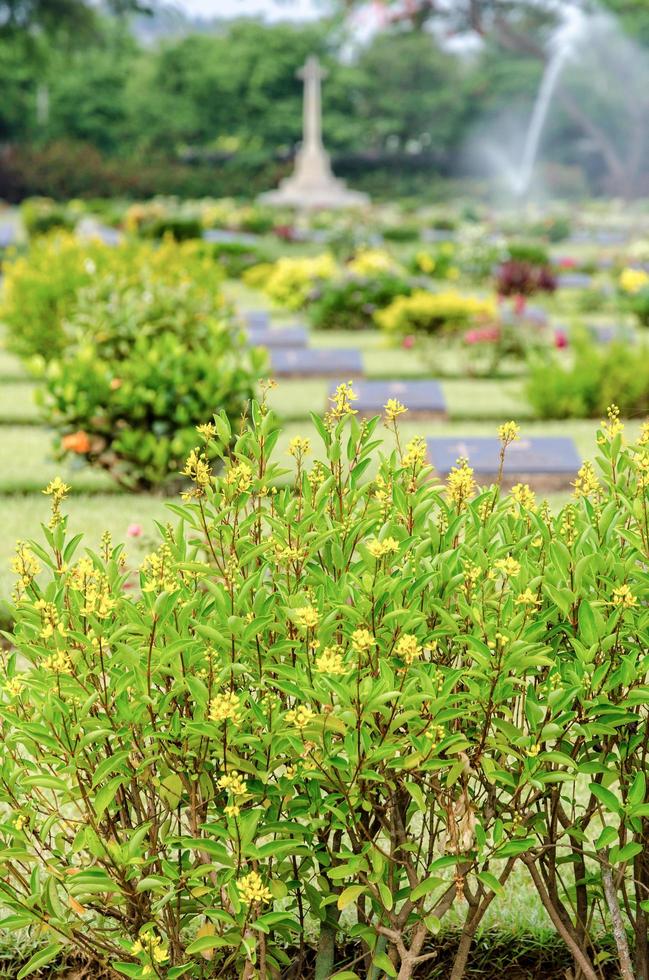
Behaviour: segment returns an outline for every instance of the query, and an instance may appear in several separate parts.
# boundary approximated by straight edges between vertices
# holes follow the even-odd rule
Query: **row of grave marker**
[[[249,311],[245,316],[250,343],[268,348],[273,375],[284,378],[333,377],[344,380],[357,379],[362,375],[362,359],[359,351],[351,349],[312,349],[307,347],[308,335],[303,326],[271,328],[267,311]],[[509,446],[505,458],[502,483],[505,488],[521,482],[541,491],[568,489],[582,464],[573,440],[567,437],[538,437],[517,441]],[[362,379],[356,381],[354,407],[362,418],[380,415],[389,399],[396,399],[407,406],[410,419],[442,420],[448,418],[442,387],[434,380],[382,381]],[[478,482],[486,485],[495,481],[499,471],[501,446],[498,438],[482,437],[461,438],[437,436],[427,439],[429,461],[441,477],[446,477],[459,458],[468,458]],[[331,397],[337,386],[333,383],[328,391]]]

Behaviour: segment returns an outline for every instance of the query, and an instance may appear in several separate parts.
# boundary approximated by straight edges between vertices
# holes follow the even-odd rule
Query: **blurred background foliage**
[[[362,44],[356,43],[346,15],[356,0],[331,0],[319,22],[269,24],[255,20],[195,22],[181,16],[175,21],[166,6],[119,0],[97,9],[82,0],[0,0],[0,196],[13,201],[34,193],[56,197],[176,194],[191,196],[251,193],[271,186],[288,168],[301,132],[301,84],[294,74],[309,53],[317,52],[329,70],[325,100],[324,134],[338,172],[378,194],[435,192],[436,178],[462,174],[462,149],[475,124],[514,106],[528,112],[543,69],[543,40],[555,22],[558,6],[552,1],[468,0],[442,6],[421,0],[386,2],[382,28]],[[649,6],[645,0],[607,0],[637,43],[649,46]],[[552,124],[563,165],[585,167],[574,155],[579,149],[579,120],[559,108]],[[585,177],[596,183],[602,176],[592,161]]]

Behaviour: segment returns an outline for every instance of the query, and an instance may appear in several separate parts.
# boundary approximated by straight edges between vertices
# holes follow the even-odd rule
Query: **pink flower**
[[[568,339],[564,331],[560,330],[556,330],[554,339],[555,347],[558,349],[565,349],[568,345]]]
[[[516,315],[520,316],[524,313],[526,306],[527,298],[523,295],[520,294],[515,296],[514,301],[514,308]]]
[[[565,269],[574,269],[577,265],[577,260],[573,258],[569,257],[562,257],[559,261],[559,267]]]
[[[142,535],[142,526],[136,523],[131,523],[128,527],[126,532],[128,537],[136,538]]]
[[[472,345],[480,343],[493,343],[498,342],[500,335],[500,331],[498,327],[493,326],[483,328],[470,330],[465,333],[464,338],[465,343]]]
[[[404,349],[410,349],[414,346],[415,340],[414,336],[410,335],[406,335],[403,339],[402,345]]]

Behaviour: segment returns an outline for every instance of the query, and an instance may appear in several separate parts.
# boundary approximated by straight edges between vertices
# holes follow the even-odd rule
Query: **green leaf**
[[[608,826],[604,827],[595,844],[597,850],[603,849],[609,846],[618,839],[618,832],[615,827]]]
[[[19,980],[40,969],[49,963],[57,957],[62,948],[62,943],[55,942],[49,945],[44,949],[38,950],[29,960],[17,975],[17,980]]]
[[[496,877],[495,875],[488,871],[482,871],[477,874],[477,878],[492,891],[497,895],[501,896],[504,892],[503,886]]]
[[[342,910],[350,904],[354,902],[359,896],[367,891],[367,887],[362,885],[351,885],[343,890],[338,897],[337,902],[337,906],[339,910]]]
[[[205,951],[220,947],[229,945],[227,941],[220,936],[214,935],[206,935],[197,939],[187,947],[186,951],[187,955],[199,954]]]
[[[617,846],[611,848],[609,859],[612,864],[624,862],[631,860],[643,850],[642,845],[638,842],[631,842],[620,848]]]
[[[410,895],[410,901],[415,902],[437,888],[441,885],[446,883],[444,879],[437,877],[429,877],[421,882],[413,889]]]
[[[597,783],[590,783],[589,789],[599,802],[612,812],[618,814],[622,812],[622,803],[614,793]]]
[[[385,952],[377,953],[372,957],[372,965],[383,971],[388,976],[393,978],[398,976],[398,972],[394,965]]]

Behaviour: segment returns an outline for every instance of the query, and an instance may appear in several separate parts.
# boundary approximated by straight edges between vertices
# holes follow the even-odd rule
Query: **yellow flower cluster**
[[[376,641],[373,635],[368,629],[362,628],[355,630],[352,634],[351,641],[352,649],[357,652],[366,652],[376,645]]]
[[[607,419],[601,421],[602,431],[602,435],[609,440],[612,440],[614,437],[623,432],[624,426],[619,417],[620,411],[616,405],[611,405],[607,410]]]
[[[63,651],[58,651],[44,659],[42,663],[43,668],[61,674],[71,674],[73,667],[72,661],[67,653]]]
[[[62,517],[60,510],[61,503],[67,496],[71,488],[63,482],[59,476],[49,483],[47,487],[41,492],[51,497],[52,509],[52,515],[48,526],[52,530],[60,524]]]
[[[520,427],[515,421],[509,421],[499,426],[498,431],[498,437],[504,448],[511,444],[511,443],[520,439]]]
[[[249,464],[244,461],[230,467],[226,473],[225,480],[227,487],[235,493],[243,493],[248,491],[252,484],[253,477],[252,470]]]
[[[139,570],[146,581],[142,588],[142,592],[173,592],[179,587],[174,574],[172,553],[168,545],[164,542],[156,551],[146,556]]]
[[[237,884],[240,898],[246,904],[251,904],[255,902],[267,902],[271,900],[272,894],[269,889],[264,883],[260,875],[255,871],[251,871],[250,873],[238,881]]]
[[[293,619],[297,626],[302,629],[314,629],[318,626],[319,620],[319,612],[312,606],[305,606],[293,609]]]
[[[11,697],[15,697],[19,696],[23,689],[24,685],[20,677],[16,676],[6,681],[4,688]]]
[[[100,619],[106,619],[115,607],[116,601],[111,595],[110,584],[106,575],[98,571],[90,558],[84,557],[70,570],[69,583],[71,589],[84,593],[84,605],[81,611],[84,616],[95,616]]]
[[[207,457],[198,448],[194,448],[190,453],[186,461],[184,469],[182,471],[182,475],[189,477],[200,491],[204,491],[211,481],[211,469]]]
[[[383,273],[393,272],[398,270],[398,266],[390,254],[386,251],[382,249],[377,249],[363,248],[348,263],[347,268],[352,274],[360,276],[370,276]]]
[[[28,545],[22,541],[18,541],[16,547],[16,551],[11,563],[11,568],[13,572],[18,578],[18,582],[19,592],[30,585],[35,577],[41,572],[41,565]]]
[[[637,598],[632,592],[628,584],[623,584],[613,590],[613,605],[625,608],[634,608],[637,604]]]
[[[412,333],[420,330],[430,332],[446,325],[459,327],[480,319],[494,319],[496,315],[496,305],[493,300],[467,296],[456,290],[448,290],[436,293],[423,290],[416,290],[409,296],[399,296],[388,306],[373,315],[378,326],[390,333]]]
[[[336,646],[331,646],[325,648],[316,661],[316,671],[323,674],[342,675],[347,672],[340,647]]]
[[[357,395],[353,390],[353,382],[351,381],[338,385],[334,393],[330,398],[332,404],[325,416],[325,422],[328,427],[332,427],[339,420],[357,412],[352,406],[352,402],[357,399]]]
[[[367,548],[371,555],[378,560],[389,554],[395,554],[399,549],[399,542],[392,537],[387,537],[383,540],[373,539],[367,544]]]
[[[312,257],[282,257],[274,263],[264,264],[263,268],[254,267],[245,274],[244,281],[261,289],[277,304],[291,310],[297,310],[303,307],[316,283],[321,280],[331,280],[339,271],[336,261],[330,253]]]
[[[476,487],[473,470],[468,464],[468,460],[464,458],[460,458],[452,469],[448,476],[446,485],[448,497],[459,507],[474,494]]]
[[[230,772],[220,777],[217,784],[220,788],[225,790],[232,795],[236,797],[246,796],[247,790],[247,783],[245,778],[235,770],[231,770]]]
[[[196,426],[196,431],[201,435],[205,442],[208,442],[216,436],[216,426],[212,423],[204,423]]]
[[[510,495],[513,500],[524,510],[535,510],[536,506],[536,497],[534,491],[530,488],[528,484],[518,483],[511,488]]]
[[[524,605],[536,606],[540,605],[540,601],[536,595],[528,588],[519,594],[515,601],[517,605]]]
[[[649,275],[645,270],[630,267],[626,267],[621,273],[619,279],[619,285],[621,290],[627,294],[636,295],[649,285]]]
[[[41,613],[41,626],[40,637],[44,640],[48,640],[54,636],[65,637],[67,632],[63,624],[60,620],[59,614],[55,605],[42,599],[38,599],[35,604],[35,608]]]
[[[231,692],[224,692],[211,700],[209,708],[209,720],[216,722],[232,721],[233,724],[239,724],[242,716],[240,700],[236,693]]]
[[[292,725],[301,730],[305,729],[315,717],[315,713],[308,705],[301,705],[296,708],[290,710],[286,712],[285,719],[288,724]]]
[[[288,453],[297,459],[301,459],[310,453],[311,449],[311,444],[309,439],[296,436],[289,441],[288,449]]]
[[[144,952],[149,955],[153,962],[159,965],[163,963],[169,958],[168,947],[164,946],[161,937],[153,933],[145,933],[131,946],[131,953],[136,956]]]
[[[407,412],[409,410],[398,400],[393,398],[388,400],[384,407],[385,419],[386,422],[394,422],[399,417]]]
[[[638,445],[644,446],[649,444],[649,421],[646,421],[641,424],[640,433],[638,439]]]
[[[405,468],[410,468],[417,469],[423,465],[427,459],[427,448],[425,440],[421,436],[416,436],[407,443],[405,453],[403,457],[402,463]]]
[[[588,460],[582,466],[579,471],[576,479],[572,485],[574,489],[573,493],[575,497],[588,497],[592,494],[594,494],[601,490],[601,486],[598,480],[593,467]]]
[[[224,806],[224,811],[225,815],[233,818],[239,817],[241,810],[241,805],[247,793],[247,782],[238,772],[233,770],[229,773],[224,775],[217,781],[217,785],[232,796],[233,800]]]
[[[418,642],[417,637],[412,634],[403,634],[396,643],[395,648],[395,653],[409,665],[413,663],[415,659],[419,658],[422,653],[422,649]]]
[[[520,563],[510,555],[507,555],[506,557],[496,560],[494,564],[495,568],[499,571],[506,577],[512,577],[517,575],[520,571]]]

